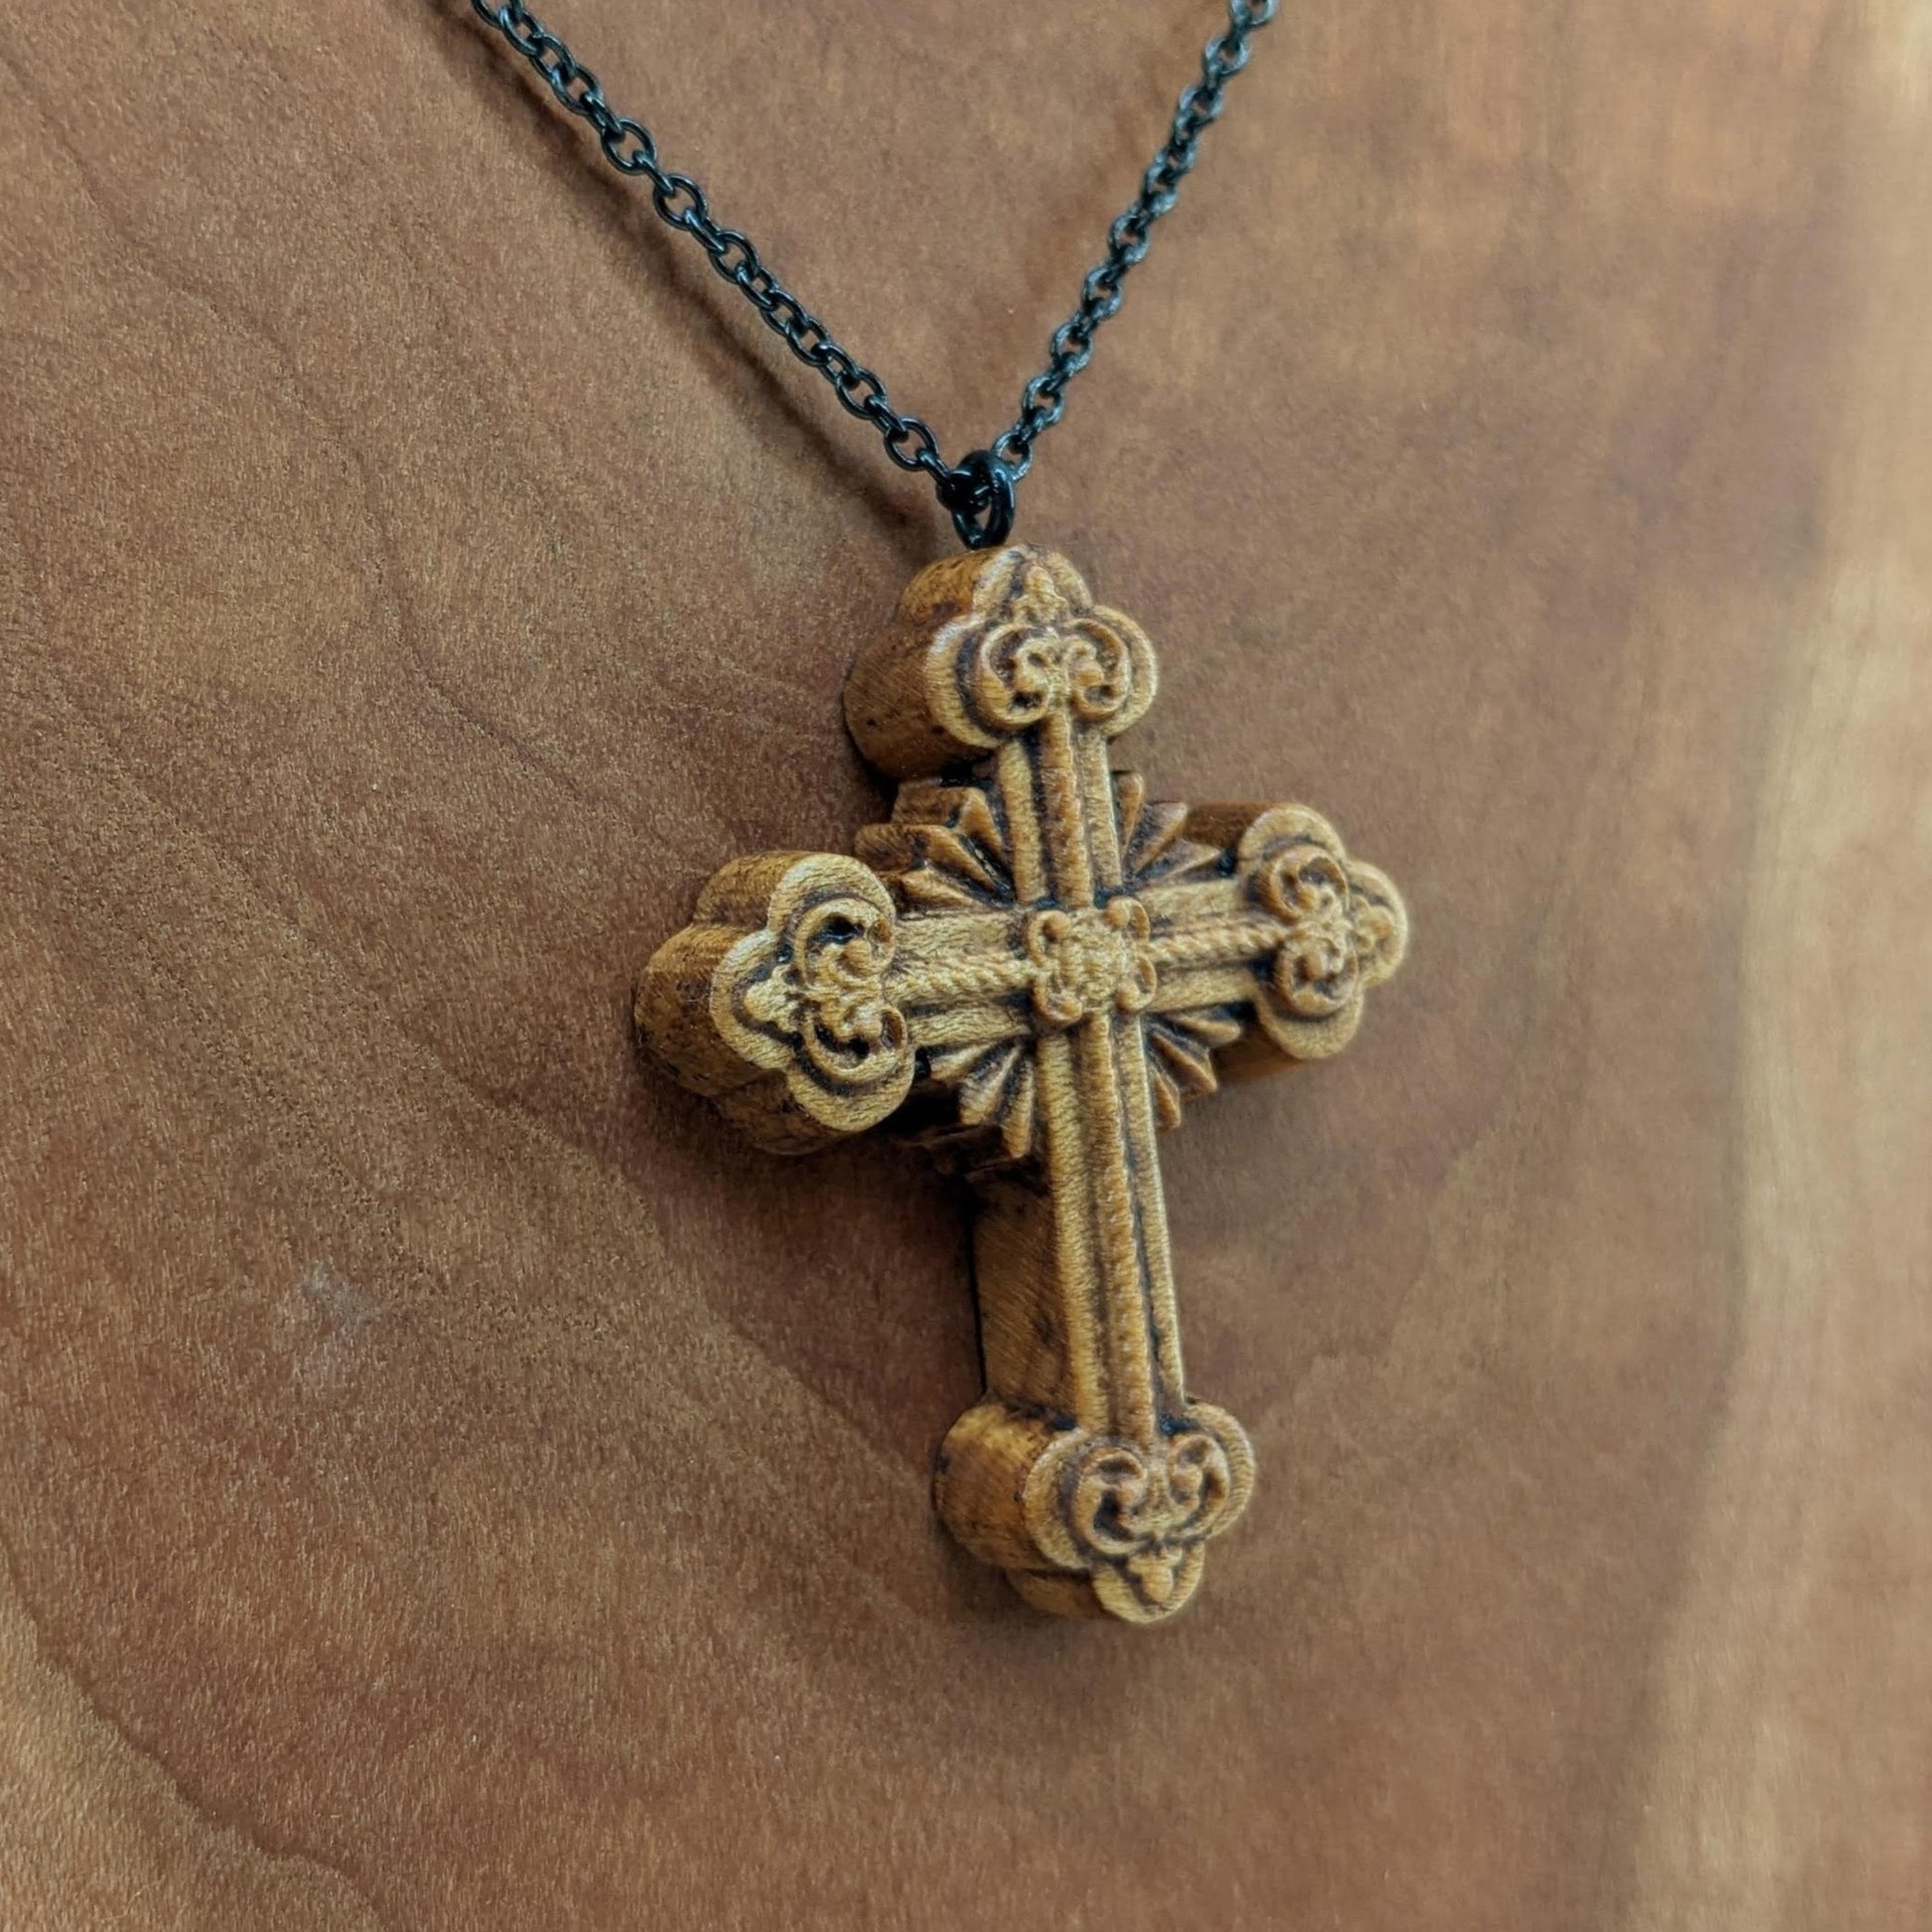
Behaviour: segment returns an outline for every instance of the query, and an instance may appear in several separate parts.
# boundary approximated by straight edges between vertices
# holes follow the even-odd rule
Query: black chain
[[[1228,0],[1229,28],[1203,51],[1201,80],[1180,94],[1168,140],[1145,171],[1139,193],[1110,228],[1106,254],[1085,278],[1078,306],[1051,338],[1048,364],[1025,386],[1017,419],[988,446],[949,466],[930,427],[921,418],[897,412],[882,378],[851,355],[767,267],[746,234],[716,222],[699,183],[660,164],[650,130],[609,106],[596,75],[518,0],[471,0],[477,16],[499,32],[540,73],[561,105],[592,125],[613,168],[650,183],[652,205],[660,219],[700,241],[716,271],[744,293],[798,358],[825,376],[844,409],[879,429],[888,456],[901,469],[926,473],[965,545],[977,549],[1004,543],[1013,524],[1016,486],[1032,466],[1035,443],[1063,415],[1066,385],[1092,358],[1094,334],[1121,306],[1125,276],[1149,251],[1152,225],[1175,204],[1179,184],[1195,164],[1201,134],[1221,114],[1226,85],[1249,63],[1249,36],[1275,18],[1280,0]]]

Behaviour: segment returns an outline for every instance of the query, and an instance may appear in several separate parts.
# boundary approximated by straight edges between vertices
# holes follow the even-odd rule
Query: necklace
[[[472,0],[473,9],[541,74],[560,105],[595,129],[604,156],[617,171],[649,183],[653,209],[666,224],[700,242],[718,274],[741,291],[798,358],[826,378],[842,407],[879,430],[889,459],[900,469],[928,475],[963,543],[974,549],[998,547],[1012,531],[1017,484],[1032,467],[1034,446],[1062,416],[1066,384],[1091,360],[1094,334],[1121,306],[1125,277],[1148,252],[1153,224],[1173,207],[1180,182],[1194,167],[1201,135],[1222,111],[1225,89],[1250,59],[1250,36],[1275,18],[1279,0],[1229,0],[1230,27],[1204,49],[1200,81],[1180,94],[1167,141],[1146,169],[1139,193],[1111,225],[1106,253],[1085,278],[1077,307],[1051,338],[1048,365],[1027,383],[1016,420],[989,445],[948,466],[932,429],[919,417],[897,413],[880,376],[856,360],[767,267],[747,235],[718,223],[697,181],[662,166],[649,128],[610,107],[596,74],[519,0]]]
[[[1178,1611],[1197,1590],[1207,1542],[1239,1517],[1254,1488],[1255,1456],[1239,1423],[1187,1392],[1156,1136],[1222,1079],[1334,1055],[1356,1033],[1367,992],[1400,965],[1409,932],[1401,898],[1384,874],[1349,857],[1333,827],[1306,806],[1162,804],[1111,761],[1110,742],[1144,716],[1157,694],[1155,650],[1134,621],[1095,602],[1074,567],[1049,551],[1010,543],[1016,488],[1178,186],[1277,0],[1229,0],[1229,29],[1205,49],[1201,82],[1182,93],[1171,129],[1007,431],[956,464],[769,271],[746,236],[715,221],[698,184],[661,166],[649,130],[610,108],[595,75],[521,4],[472,5],[540,71],[561,104],[592,125],[612,166],[649,181],[656,213],[694,239],[848,410],[875,425],[893,462],[929,475],[969,554],[927,567],[847,676],[845,718],[863,753],[899,787],[891,820],[861,832],[854,856],[771,852],[727,863],[700,894],[695,918],[646,964],[634,1004],[639,1037],[760,1147],[794,1155],[893,1118],[955,1162],[979,1198],[973,1250],[987,1392],[944,1438],[934,1499],[950,1530],[1039,1609],[1151,1623]]]

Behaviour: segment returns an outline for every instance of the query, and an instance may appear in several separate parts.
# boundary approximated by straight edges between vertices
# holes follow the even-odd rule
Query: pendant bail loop
[[[965,456],[957,466],[938,477],[935,489],[941,504],[949,511],[961,542],[970,550],[984,550],[1005,544],[1012,530],[1016,508],[1016,478],[1014,472],[988,449],[980,449]]]

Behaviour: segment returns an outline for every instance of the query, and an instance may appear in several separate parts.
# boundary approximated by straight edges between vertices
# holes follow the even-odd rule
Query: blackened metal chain
[[[474,11],[531,64],[563,107],[591,124],[612,167],[649,182],[653,209],[664,222],[698,240],[718,273],[743,293],[798,358],[824,375],[844,409],[879,429],[888,457],[901,469],[926,473],[965,545],[977,549],[1004,543],[1013,524],[1016,486],[1032,466],[1035,444],[1063,415],[1067,383],[1091,360],[1095,333],[1121,306],[1125,276],[1148,252],[1153,224],[1175,204],[1179,184],[1195,164],[1201,135],[1221,113],[1227,85],[1249,63],[1251,35],[1275,18],[1280,0],[1228,0],[1229,27],[1204,50],[1200,80],[1180,94],[1168,139],[1146,170],[1138,194],[1111,225],[1105,256],[1085,277],[1078,306],[1052,336],[1047,365],[1025,386],[1019,416],[989,446],[948,465],[928,423],[895,409],[883,379],[851,355],[765,264],[748,236],[715,220],[699,183],[662,165],[649,129],[609,106],[596,74],[519,0],[472,0]]]

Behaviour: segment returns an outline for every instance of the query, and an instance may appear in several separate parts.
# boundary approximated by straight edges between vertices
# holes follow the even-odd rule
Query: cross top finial
[[[1354,1035],[1366,992],[1399,966],[1408,932],[1401,900],[1384,875],[1349,858],[1327,821],[1300,805],[1189,807],[1150,802],[1138,777],[1111,769],[1107,743],[1145,714],[1158,688],[1155,651],[1132,620],[1094,604],[1077,572],[1057,555],[1016,547],[936,564],[912,582],[891,631],[861,654],[846,684],[847,721],[866,756],[901,783],[892,821],[861,833],[856,857],[778,852],[727,864],[701,895],[696,919],[651,959],[637,997],[641,1034],[686,1079],[766,1148],[795,1153],[906,1110],[926,1136],[957,1148],[982,1196],[975,1245],[988,1394],[952,1428],[940,1452],[936,1500],[953,1532],[1042,1609],[1150,1622],[1180,1608],[1197,1587],[1205,1542],[1239,1515],[1253,1486],[1253,1451],[1234,1418],[1186,1394],[1155,1131],[1222,1077],[1333,1054]]]

